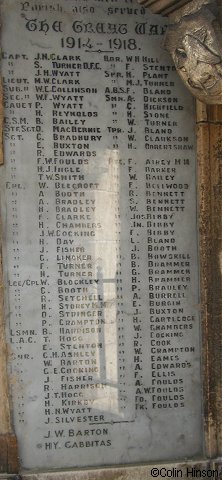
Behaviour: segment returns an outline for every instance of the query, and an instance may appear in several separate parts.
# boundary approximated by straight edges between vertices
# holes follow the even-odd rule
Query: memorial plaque
[[[178,77],[168,55],[161,48],[165,27],[163,19],[149,14],[134,1],[94,0],[27,1],[3,0],[1,4],[2,30],[2,72],[5,110],[4,147],[5,164],[1,171],[1,211],[3,227],[5,302],[9,348],[9,372],[13,418],[22,465],[26,469],[100,466],[192,458],[202,453],[202,437],[198,255],[196,191],[196,154],[193,100]]]

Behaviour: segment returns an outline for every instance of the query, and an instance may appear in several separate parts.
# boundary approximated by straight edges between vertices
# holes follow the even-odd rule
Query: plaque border
[[[170,478],[175,479],[180,478],[184,479],[189,478],[199,478],[197,472],[198,471],[203,471],[218,472],[218,475],[211,478],[216,478],[221,479],[222,475],[222,463],[213,461],[204,461],[200,460],[195,462],[186,461],[182,463],[166,463],[135,466],[126,466],[106,468],[101,468],[91,469],[58,471],[40,472],[35,471],[28,473],[24,471],[19,474],[13,475],[0,475],[0,480],[151,480],[155,478],[159,480],[163,478]],[[187,476],[187,469],[189,469],[190,476]]]
[[[222,455],[222,300],[222,180],[222,105],[206,105],[197,101],[196,113],[197,123],[196,131],[197,135],[198,190],[199,212],[199,237],[200,259],[200,287],[201,309],[202,346],[203,405],[205,448],[205,455],[209,458],[215,458]]]

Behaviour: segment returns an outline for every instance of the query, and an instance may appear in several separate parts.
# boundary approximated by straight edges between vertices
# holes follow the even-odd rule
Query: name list
[[[5,165],[2,172],[2,216],[4,235],[4,273],[12,406],[22,465],[26,468],[58,468],[99,466],[190,458],[201,453],[201,412],[199,302],[196,194],[195,139],[193,101],[182,85],[168,56],[161,48],[165,27],[163,20],[150,14],[133,0],[104,0],[28,1],[2,0],[2,70],[5,115],[4,134]]]

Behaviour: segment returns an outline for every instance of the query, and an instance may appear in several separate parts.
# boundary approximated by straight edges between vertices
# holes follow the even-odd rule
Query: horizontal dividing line
[[[114,51],[107,50],[103,50],[100,49],[96,50],[85,50],[85,52],[90,53],[114,53]]]
[[[110,425],[114,424],[129,423],[135,423],[135,420],[130,420],[132,421],[117,421],[105,422],[101,422],[89,423],[90,426],[97,425]]]

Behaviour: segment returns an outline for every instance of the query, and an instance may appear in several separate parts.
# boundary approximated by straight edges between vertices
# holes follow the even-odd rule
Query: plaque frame
[[[159,480],[165,476],[160,474],[161,469],[170,470],[172,478],[180,478],[179,471],[182,470],[182,478],[186,476],[186,469],[203,470],[209,469],[218,471],[218,478],[222,478],[222,407],[222,306],[221,298],[222,290],[222,146],[222,105],[205,105],[197,100],[196,107],[196,122],[198,174],[200,268],[202,343],[202,375],[203,397],[203,426],[205,450],[203,458],[190,462],[188,458],[181,463],[146,464],[134,466],[120,466],[103,468],[45,472],[27,472],[20,470],[16,437],[13,429],[9,401],[9,393],[7,379],[7,347],[5,337],[5,328],[2,271],[2,256],[0,270],[0,419],[0,480],[137,480],[146,480],[154,478],[151,472],[152,468],[157,468],[159,473],[154,476]],[[0,93],[0,137],[2,140],[3,109],[2,87]],[[0,166],[4,162],[4,154],[1,139],[0,144]]]

